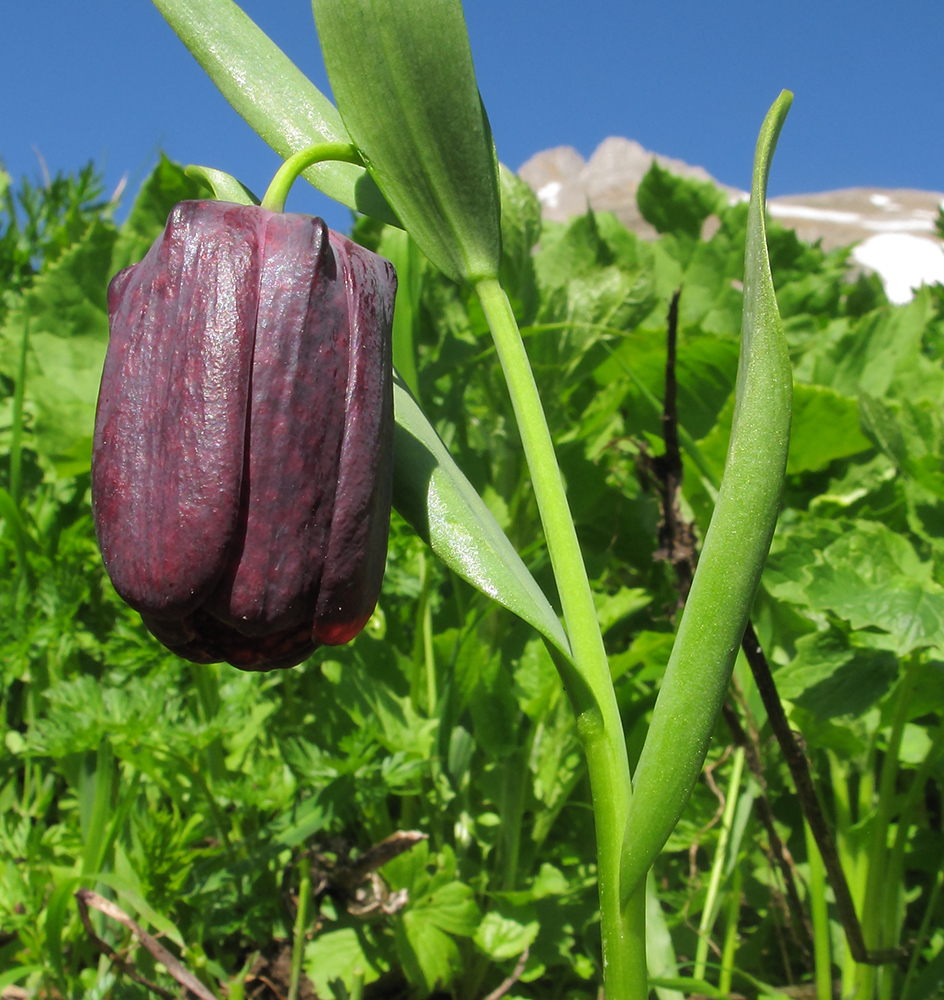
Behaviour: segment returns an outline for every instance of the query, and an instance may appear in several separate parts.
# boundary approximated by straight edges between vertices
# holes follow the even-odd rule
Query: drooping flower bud
[[[390,511],[393,428],[390,337],[397,278],[389,262],[328,229],[321,219],[226,203],[195,201],[178,204],[145,259],[115,276],[109,290],[110,336],[97,412],[92,469],[93,513],[105,565],[117,591],[142,617],[153,634],[178,655],[197,662],[227,661],[244,669],[264,670],[297,664],[321,644],[347,643],[364,627],[376,604],[383,576]]]

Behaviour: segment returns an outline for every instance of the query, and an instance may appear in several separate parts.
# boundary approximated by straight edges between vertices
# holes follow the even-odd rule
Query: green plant
[[[144,252],[175,201],[216,191],[242,201],[246,189],[207,169],[192,178],[162,161],[119,231],[106,214],[38,272],[29,292],[16,292],[1,336],[19,349],[30,316],[24,379],[11,364],[3,384],[21,459],[18,501],[3,508],[3,714],[0,968],[36,990],[144,996],[129,971],[170,989],[174,979],[115,919],[89,915],[103,952],[82,924],[72,896],[82,884],[108,896],[162,939],[208,990],[259,993],[285,960],[285,993],[306,974],[322,995],[441,990],[476,998],[512,979],[514,996],[590,998],[602,974],[591,788],[580,735],[554,660],[568,655],[568,635],[552,610],[559,597],[503,374],[475,286],[447,281],[404,232],[362,217],[353,236],[397,261],[401,282],[395,350],[415,395],[397,386],[398,505],[380,608],[358,640],[277,675],[242,675],[223,667],[187,665],[160,651],[110,589],[93,550],[85,476],[61,446],[90,428],[94,391],[66,411],[53,406],[86,357],[102,363],[101,288],[82,275],[108,275]],[[931,996],[941,981],[940,896],[940,555],[939,482],[940,316],[930,289],[906,307],[888,307],[875,280],[847,281],[845,251],[827,255],[773,226],[766,242],[796,381],[783,515],[752,617],[793,726],[801,730],[871,948],[915,941],[910,963],[875,974],[843,953],[836,905],[818,876],[805,891],[807,844],[785,767],[771,751],[765,707],[743,660],[734,665],[734,702],[714,727],[706,771],[657,860],[646,896],[650,969],[661,997],[736,990],[759,997],[814,974],[803,936],[803,907],[812,902],[818,983],[831,977],[828,941],[847,985],[884,996]],[[686,181],[653,171],[640,192],[663,236],[646,245],[608,216],[588,214],[564,227],[541,223],[535,196],[502,170],[502,256],[497,267],[529,356],[587,570],[629,766],[636,767],[674,640],[681,582],[708,527],[726,457],[734,407],[748,209],[689,191]],[[355,198],[372,189],[358,165],[311,167]],[[666,487],[673,411],[682,488]],[[697,238],[692,206],[721,220],[710,241]],[[678,286],[674,363],[667,366],[668,312]],[[58,292],[89,304],[69,326]],[[256,35],[230,56],[244,61],[266,50]],[[47,349],[54,336],[76,343],[72,355]],[[208,21],[208,31],[246,23],[235,16]],[[778,843],[798,861],[776,861]]]

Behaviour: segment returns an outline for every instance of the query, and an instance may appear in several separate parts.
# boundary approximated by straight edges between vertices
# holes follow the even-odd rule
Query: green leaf
[[[351,142],[335,107],[232,0],[153,0],[158,9],[236,111],[283,159],[312,145],[325,142]],[[355,210],[395,224],[397,220],[363,167],[329,160],[306,169],[304,176],[320,191]]]
[[[494,961],[502,961],[520,956],[536,939],[539,929],[539,924],[534,907],[513,907],[500,902],[487,913],[477,928],[473,939],[476,946]]]
[[[484,503],[454,461],[438,435],[398,375],[394,381],[394,400],[396,423],[394,445],[394,507],[449,567],[475,587],[532,625],[566,656],[570,656],[569,644],[560,622],[545,596]]]
[[[109,222],[96,221],[82,238],[42,271],[9,313],[0,331],[0,371],[14,377],[24,327],[28,327],[28,344],[25,399],[36,415],[31,446],[54,463],[64,476],[87,470],[90,462],[95,409],[108,334],[106,289],[111,273],[111,256],[117,233]]]
[[[425,986],[426,992],[430,992],[439,984],[446,988],[463,966],[453,935],[467,937],[474,935],[480,920],[480,916],[471,887],[458,881],[450,881],[411,901],[398,926],[398,949],[407,971],[418,985]]]
[[[698,239],[703,223],[709,216],[722,210],[727,204],[727,196],[712,183],[678,176],[660,167],[654,160],[637,189],[637,203],[641,214],[660,233],[671,233]]]
[[[142,186],[120,231],[111,260],[111,272],[115,273],[142,259],[154,241],[164,229],[168,216],[175,205],[185,200],[207,197],[208,185],[201,179],[190,175],[179,165],[162,154],[160,160]]]
[[[891,653],[881,650],[855,648],[838,632],[832,630],[800,637],[797,641],[797,655],[789,664],[775,673],[778,694],[807,710],[819,721],[844,716],[860,717],[888,693],[898,674],[897,660]]]
[[[871,443],[862,432],[859,425],[858,403],[855,399],[844,396],[827,387],[795,384],[793,395],[793,416],[787,470],[788,475],[827,468],[832,461],[870,450]]]
[[[944,497],[944,468],[940,457],[944,449],[944,427],[939,410],[939,401],[918,400],[884,401],[864,393],[860,398],[863,426],[874,438],[881,449],[896,465],[899,469],[914,478],[926,490],[937,497]]]
[[[625,904],[644,884],[647,871],[679,819],[702,768],[763,569],[779,511],[788,450],[792,396],[792,370],[775,296],[766,241],[766,190],[772,155],[793,96],[784,90],[767,114],[757,142],[747,231],[742,339],[731,439],[720,491],[634,778],[634,788],[623,843],[620,896]]]
[[[820,611],[828,611],[849,622],[853,629],[879,629],[888,634],[882,643],[900,656],[919,648],[944,644],[944,589],[932,579],[933,563],[921,561],[907,538],[876,522],[858,521],[852,524],[817,520],[808,522],[779,541],[765,577],[765,585],[773,596]]]
[[[847,396],[858,396],[862,391],[878,399],[894,392],[902,381],[913,387],[916,376],[921,376],[932,364],[921,354],[921,339],[932,308],[927,288],[919,290],[912,302],[902,307],[885,307],[866,314],[842,337],[828,348],[815,365],[812,381],[828,385]],[[939,385],[940,367],[933,365],[937,376],[934,381]]]
[[[331,982],[341,979],[349,994],[354,990],[355,979],[360,975],[364,985],[375,982],[389,967],[369,938],[369,931],[347,927],[319,934],[305,945],[303,962],[306,975],[312,982],[319,997],[328,997],[332,995]]]
[[[220,170],[208,167],[196,165],[188,165],[185,169],[185,174],[210,188],[216,200],[225,201],[247,206],[260,205],[260,199],[245,185],[234,177]]]
[[[488,121],[478,93],[461,2],[450,0],[313,0],[313,8],[327,71],[344,124],[379,187],[411,236],[434,265],[454,281],[497,278],[501,259],[501,234],[498,165]]]

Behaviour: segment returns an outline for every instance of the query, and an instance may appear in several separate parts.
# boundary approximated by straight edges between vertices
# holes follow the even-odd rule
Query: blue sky
[[[753,2],[586,0],[580,8],[563,0],[466,0],[465,8],[478,76],[501,160],[516,170],[534,151],[569,144],[586,157],[610,134],[636,139],[649,149],[701,165],[722,182],[747,188],[754,142],[766,108],[784,86],[796,94],[770,178],[773,196],[861,185],[944,190],[944,5],[938,0],[900,0],[899,4],[840,0]],[[124,175],[135,191],[162,148],[174,159],[214,166],[235,174],[256,191],[264,188],[278,164],[275,157],[226,104],[148,0],[33,0],[6,4],[0,46],[0,157],[13,175],[38,176],[37,149],[51,171],[75,169],[91,158],[104,167],[109,192]],[[328,89],[307,0],[247,0],[243,7],[321,89]],[[322,198],[302,182],[289,200],[289,209],[321,213],[336,229],[348,226],[349,211]]]

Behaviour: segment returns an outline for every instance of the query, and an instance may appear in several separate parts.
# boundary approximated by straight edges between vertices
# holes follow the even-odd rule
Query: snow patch
[[[537,197],[541,203],[552,209],[557,207],[560,193],[562,189],[562,183],[558,181],[554,181],[546,184],[537,191]]]
[[[768,210],[770,215],[779,218],[790,218],[846,224],[857,223],[861,222],[861,216],[857,213],[834,210],[819,209],[806,206],[769,203]]]
[[[875,232],[889,232],[918,231],[933,232],[935,228],[933,220],[917,218],[901,218],[892,220],[872,219],[862,220],[860,224],[864,229]]]
[[[889,300],[897,304],[905,303],[913,299],[913,289],[921,284],[944,282],[944,248],[938,243],[924,238],[903,233],[885,233],[871,237],[855,248],[852,255],[857,262],[879,274]]]

